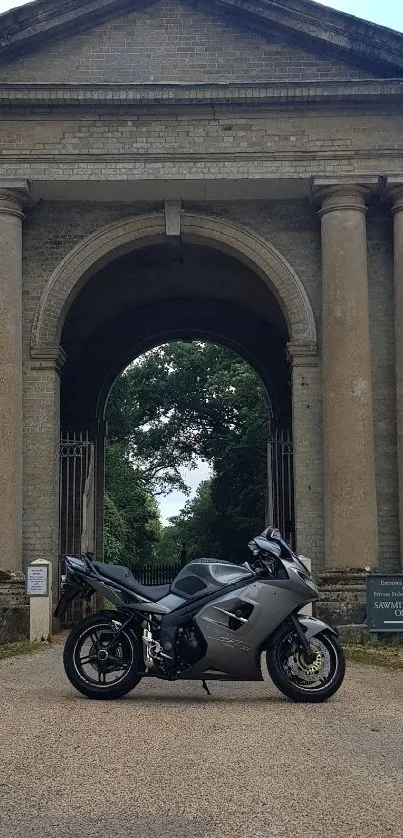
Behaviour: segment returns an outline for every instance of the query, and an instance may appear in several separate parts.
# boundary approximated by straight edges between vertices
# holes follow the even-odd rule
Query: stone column
[[[373,569],[378,566],[377,517],[369,320],[366,227],[366,197],[370,191],[367,187],[350,185],[325,188],[319,191],[322,244],[322,347],[323,395],[324,475],[325,548],[326,567],[332,570],[354,568],[359,569],[369,566]]]
[[[1,485],[0,518],[0,568],[17,573],[21,571],[22,527],[22,233],[23,205],[28,196],[27,184],[23,182],[5,184],[0,181],[0,463]]]
[[[312,559],[312,568],[315,575],[323,569],[324,546],[323,541],[323,461],[321,374],[316,345],[295,342],[288,344],[287,350],[289,359],[292,364],[293,449],[295,516],[297,551]]]
[[[52,562],[54,595],[57,599],[58,590],[59,518],[59,459],[60,437],[60,371],[64,358],[62,351],[56,349],[37,353],[27,361],[24,373],[24,453],[23,472],[24,476],[23,507],[23,563],[24,569],[32,560],[43,559]]]
[[[400,183],[390,184],[390,193],[393,201],[392,208],[394,223],[394,274],[395,296],[395,342],[396,364],[396,404],[397,438],[398,489],[399,493],[398,501],[400,533],[400,567],[403,572],[403,177]]]

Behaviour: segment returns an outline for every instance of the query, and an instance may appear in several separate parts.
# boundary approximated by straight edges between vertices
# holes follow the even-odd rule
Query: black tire
[[[277,636],[275,644],[267,649],[266,656],[267,668],[274,683],[281,692],[295,702],[319,703],[325,701],[335,694],[343,682],[345,673],[345,655],[339,640],[334,634],[328,631],[324,631],[312,638],[310,642],[312,647],[328,656],[328,674],[322,677],[321,683],[314,683],[314,674],[303,670],[308,668],[303,661],[303,655],[295,651],[296,641],[296,636],[290,627],[286,626],[281,634]],[[294,654],[289,655],[291,648],[294,648]],[[316,681],[320,681],[319,673]],[[291,672],[293,667],[296,672]],[[319,660],[315,665],[319,666]]]
[[[72,629],[65,643],[63,658],[65,672],[71,684],[82,694],[89,698],[99,700],[110,700],[120,698],[132,690],[141,680],[142,659],[140,653],[140,647],[136,636],[128,630],[123,630],[116,646],[112,648],[113,657],[110,662],[98,660],[99,650],[102,655],[113,637],[113,633],[111,620],[102,613],[89,616]],[[80,652],[88,641],[90,645],[89,655],[79,658]],[[123,673],[112,681],[114,673],[119,671]],[[98,647],[93,643],[97,637]],[[82,663],[87,656],[89,662]],[[115,665],[115,661],[120,663],[119,668]],[[105,680],[110,676],[111,681]]]

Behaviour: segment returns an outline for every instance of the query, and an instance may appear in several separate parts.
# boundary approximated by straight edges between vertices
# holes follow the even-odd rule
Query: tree
[[[224,452],[229,440],[240,439],[247,429],[249,438],[259,445],[265,444],[269,414],[268,400],[261,381],[250,366],[228,349],[208,343],[192,342],[173,342],[146,353],[119,378],[113,389],[108,406],[108,418],[111,440],[122,441],[145,481],[151,481],[159,491],[176,478],[174,474],[184,465],[191,466],[198,456],[213,462]]]
[[[135,465],[136,480],[147,492],[162,493],[173,487],[184,488],[180,470],[182,466],[195,467],[198,458],[209,461],[213,468],[213,478],[201,486],[195,499],[189,502],[162,538],[165,544],[165,554],[175,555],[186,534],[188,556],[204,554],[241,558],[248,539],[264,527],[267,466],[266,453],[270,412],[268,400],[261,381],[250,366],[228,349],[208,343],[173,342],[148,352],[122,375],[113,389],[108,408],[111,441],[121,445],[129,462]],[[160,545],[157,557],[162,558],[164,548]]]
[[[104,554],[107,562],[118,563],[125,552],[125,546],[127,535],[127,524],[124,516],[119,510],[109,493],[105,492],[104,505]]]
[[[203,556],[212,557],[218,555],[220,548],[220,535],[219,518],[212,499],[212,487],[214,480],[209,480],[200,484],[194,498],[187,502],[179,514],[171,519],[172,528],[176,536],[177,542],[183,545],[188,560]]]
[[[182,535],[178,528],[177,528],[171,524],[162,528],[159,542],[157,546],[156,557],[157,564],[173,564],[178,563],[181,561],[184,554],[184,544]]]
[[[153,562],[156,556],[156,548],[160,534],[160,522],[158,505],[150,490],[145,486],[129,459],[123,445],[115,440],[107,444],[106,459],[105,546],[105,557],[109,560],[117,561],[124,564]]]

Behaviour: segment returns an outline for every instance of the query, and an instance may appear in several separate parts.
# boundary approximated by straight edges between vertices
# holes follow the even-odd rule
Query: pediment
[[[307,0],[276,1],[264,0],[256,5],[240,0],[228,1],[166,0],[144,2],[121,0],[38,0],[0,16],[0,77],[3,82],[33,83],[108,84],[241,82],[262,83],[285,81],[315,81],[375,78],[403,75],[403,36],[334,11]],[[381,45],[389,48],[389,66],[383,57]],[[393,56],[398,56],[402,69],[392,64]],[[368,49],[362,50],[367,29]],[[362,47],[354,49],[357,37]],[[369,56],[369,40],[374,54]]]

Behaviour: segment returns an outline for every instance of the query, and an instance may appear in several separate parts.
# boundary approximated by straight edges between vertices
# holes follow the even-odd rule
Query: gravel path
[[[212,684],[212,698],[208,698],[198,683],[167,684],[146,680],[124,700],[107,703],[92,702],[80,697],[66,681],[61,662],[60,646],[34,654],[0,662],[0,838],[242,838],[396,838],[402,831],[403,767],[403,673],[353,665],[349,668],[344,687],[335,698],[323,706],[293,705],[265,684]]]

